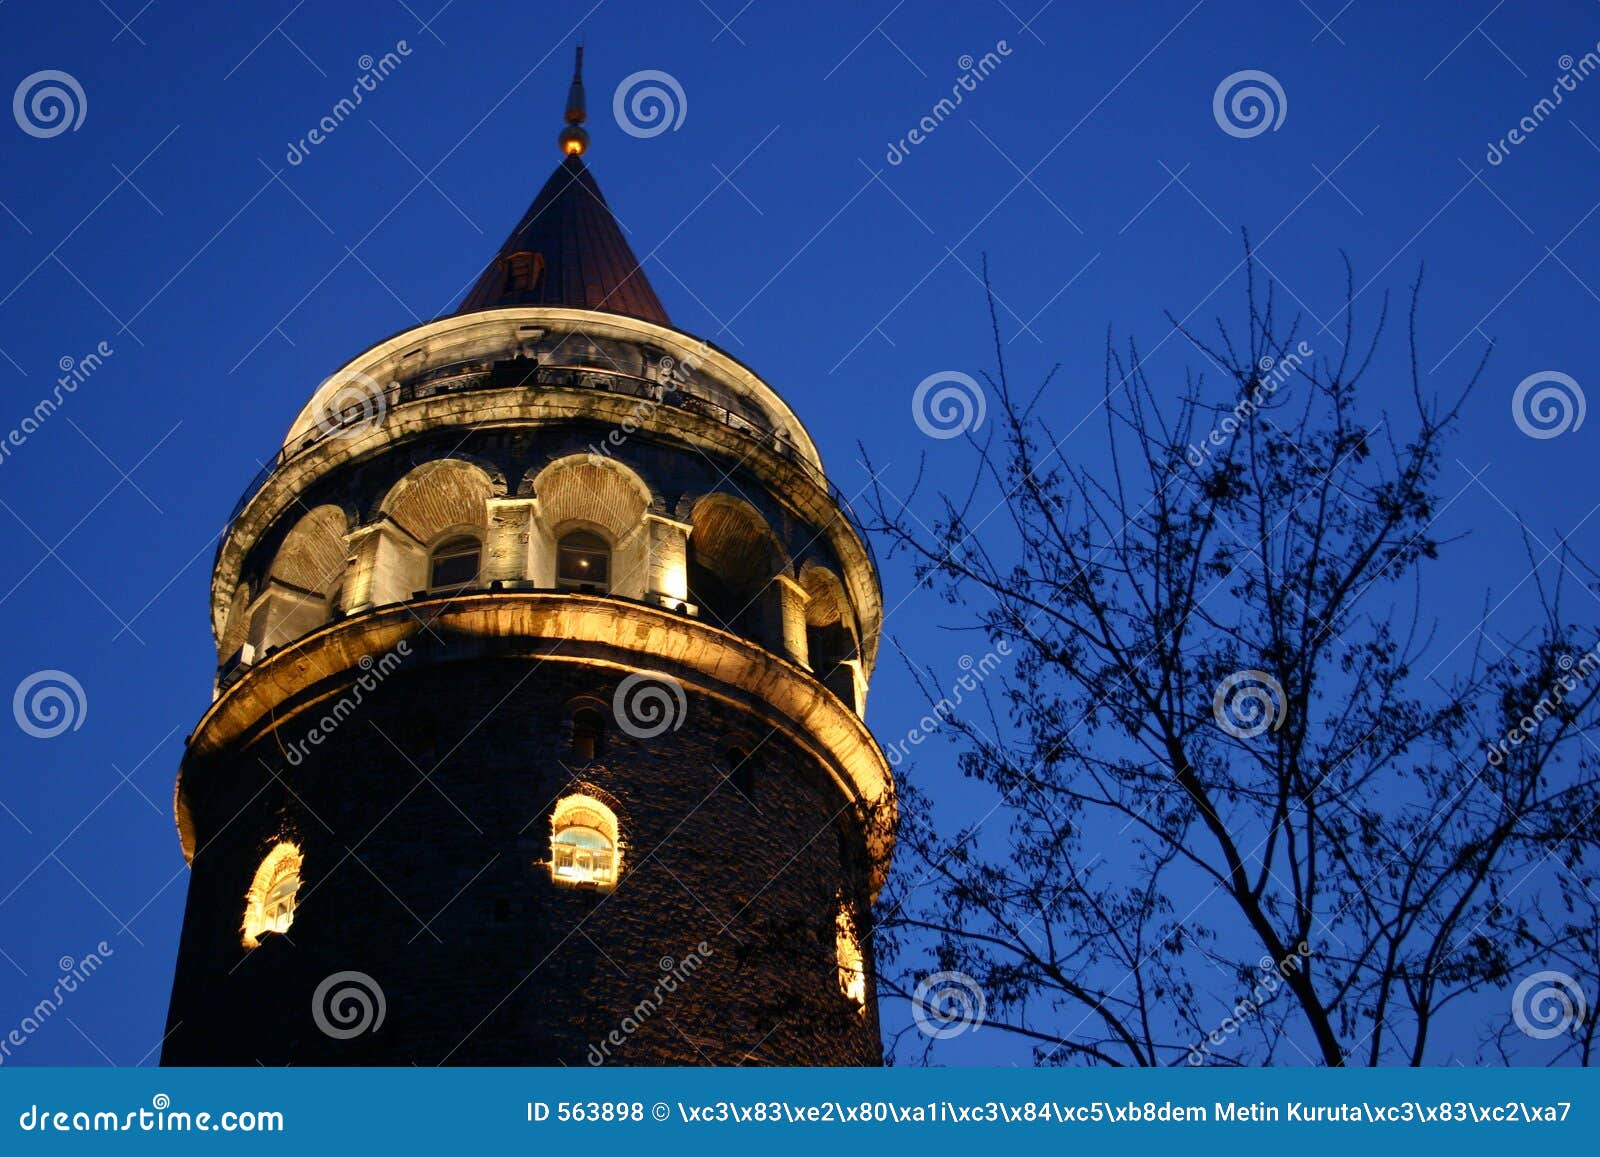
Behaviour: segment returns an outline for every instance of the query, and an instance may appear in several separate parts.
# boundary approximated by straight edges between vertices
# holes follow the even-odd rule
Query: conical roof
[[[580,47],[565,118],[567,126],[559,138],[564,157],[515,228],[455,312],[459,314],[512,306],[557,306],[620,313],[670,327],[670,320],[646,277],[623,232],[582,158],[589,138],[581,126],[585,118]]]
[[[531,203],[529,209],[459,306],[457,314],[512,306],[560,306],[620,313],[664,325],[672,324],[580,154],[565,157]]]

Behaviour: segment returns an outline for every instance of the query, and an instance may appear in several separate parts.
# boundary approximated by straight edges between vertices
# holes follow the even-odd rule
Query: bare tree
[[[1066,393],[1053,371],[1030,393],[1012,387],[996,326],[988,434],[968,431],[972,482],[931,496],[874,494],[874,528],[1009,661],[974,697],[913,662],[936,728],[957,742],[959,767],[989,802],[960,830],[944,830],[917,774],[905,776],[898,867],[878,911],[884,992],[929,1001],[915,986],[933,968],[968,974],[987,998],[986,1023],[1030,1041],[1037,1064],[1425,1063],[1440,1027],[1510,1057],[1529,1044],[1505,997],[1517,985],[1538,1033],[1557,1025],[1568,1061],[1590,1059],[1593,1027],[1581,1013],[1597,977],[1597,746],[1585,734],[1600,701],[1600,639],[1563,612],[1563,584],[1590,598],[1580,563],[1557,545],[1554,583],[1539,578],[1552,549],[1528,540],[1536,612],[1521,640],[1499,641],[1483,626],[1463,640],[1436,637],[1422,584],[1451,546],[1435,531],[1447,441],[1484,362],[1448,400],[1424,391],[1417,369],[1417,282],[1409,295],[1409,358],[1386,353],[1387,302],[1360,335],[1348,269],[1341,333],[1316,335],[1261,290],[1247,244],[1241,325],[1206,337],[1172,321],[1199,364],[1177,389],[1152,383],[1136,346],[1106,350],[1102,460],[1065,460],[1051,411]],[[1522,991],[1544,969],[1573,982]],[[1075,420],[1094,398],[1061,407]]]

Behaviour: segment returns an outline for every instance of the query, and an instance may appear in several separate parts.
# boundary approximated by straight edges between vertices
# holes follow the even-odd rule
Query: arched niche
[[[700,618],[780,653],[783,648],[782,598],[778,586],[778,577],[787,571],[787,555],[764,519],[749,503],[722,493],[702,497],[692,507],[688,551],[689,601],[697,606]]]
[[[340,507],[325,504],[306,512],[287,533],[270,566],[260,592],[250,605],[245,638],[257,655],[306,635],[329,620],[341,596],[346,577],[348,518]],[[225,649],[224,658],[233,652]]]
[[[857,691],[857,667],[860,657],[859,643],[854,614],[842,583],[832,571],[819,565],[809,564],[802,570],[800,584],[805,593],[805,625],[808,660],[815,677],[859,713]]]
[[[466,589],[475,585],[488,544],[489,502],[496,492],[495,482],[483,468],[461,459],[447,458],[420,464],[395,483],[380,503],[376,538],[367,546],[363,563],[363,604],[370,605],[406,600],[421,591]],[[434,571],[442,553],[461,558],[468,540],[477,544],[477,561],[468,574],[458,568],[449,572],[447,581],[433,584]]]
[[[650,542],[644,519],[652,504],[651,492],[636,472],[612,459],[589,455],[575,455],[550,463],[531,480],[538,511],[531,538],[531,576],[539,586],[643,598],[648,587]]]

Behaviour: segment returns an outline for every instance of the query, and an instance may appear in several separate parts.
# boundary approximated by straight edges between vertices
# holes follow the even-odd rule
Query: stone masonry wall
[[[840,992],[834,933],[841,895],[864,922],[867,877],[863,834],[843,796],[801,750],[741,709],[690,691],[682,728],[649,740],[632,739],[610,718],[617,671],[562,660],[433,662],[415,656],[389,674],[315,746],[307,730],[350,693],[348,686],[314,689],[322,701],[234,754],[184,772],[197,843],[163,1058],[165,1064],[707,1064],[874,1065],[882,1062],[875,1010],[859,1008]],[[548,872],[552,806],[574,786],[588,785],[614,800],[624,844],[622,876],[612,893],[556,885]],[[293,839],[305,856],[293,928],[248,951],[239,940],[245,893],[261,857],[278,839]],[[312,994],[325,979],[344,970],[365,973],[383,990],[382,1027],[343,1040],[321,1031],[312,1015]],[[599,707],[607,721],[601,752],[588,766],[573,766],[568,719],[575,702]],[[732,777],[724,773],[731,744],[754,752],[751,764]]]

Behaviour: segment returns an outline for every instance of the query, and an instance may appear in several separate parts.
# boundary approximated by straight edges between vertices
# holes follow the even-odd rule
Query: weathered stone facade
[[[871,886],[859,819],[812,757],[765,722],[761,713],[691,692],[682,729],[645,740],[609,728],[594,762],[572,767],[564,734],[575,701],[610,702],[621,673],[552,659],[436,661],[422,635],[415,651],[296,767],[283,756],[348,688],[318,688],[320,703],[211,762],[186,769],[190,815],[197,843],[164,1063],[437,1064],[876,1064],[881,1059],[875,1015],[841,994],[834,952],[836,898],[842,889],[862,912]],[[612,798],[627,841],[622,880],[610,893],[565,888],[549,876],[551,806],[577,783]],[[303,849],[302,896],[291,931],[247,952],[239,942],[240,896],[263,853],[282,837]],[[387,1013],[380,1029],[345,1041],[325,1036],[312,1019],[312,992],[327,976],[349,970],[367,973],[382,987]],[[734,745],[757,749],[754,765],[730,777],[725,756]],[[465,704],[500,704],[481,725]]]
[[[525,218],[460,313],[387,338],[330,376],[293,424],[277,459],[242,500],[219,547],[211,592],[219,661],[215,700],[190,737],[175,796],[179,831],[192,871],[163,1058],[167,1064],[880,1064],[873,977],[869,908],[886,869],[894,824],[890,769],[862,720],[883,609],[874,560],[801,424],[774,390],[730,356],[670,327],[576,153],[570,153],[535,204],[572,237]],[[654,731],[627,716],[620,696],[643,678],[669,717]],[[576,303],[539,281],[548,267],[584,291]],[[350,975],[368,1003],[340,1008]],[[636,313],[605,311],[619,286]],[[580,242],[605,238],[599,262]]]

